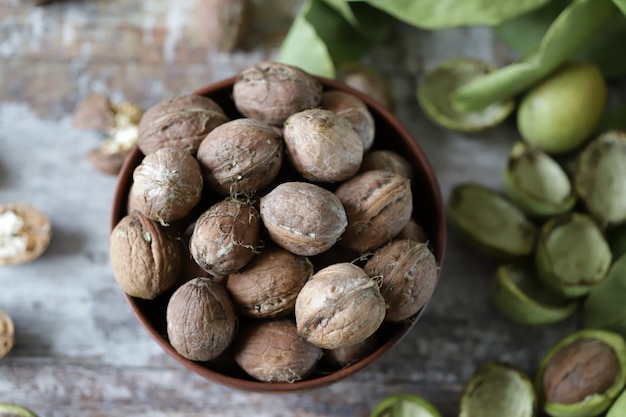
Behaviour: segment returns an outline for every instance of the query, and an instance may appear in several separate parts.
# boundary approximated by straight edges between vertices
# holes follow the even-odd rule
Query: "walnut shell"
[[[378,282],[368,276],[362,268],[350,263],[338,263],[325,268],[314,274],[304,286],[296,299],[295,314],[298,333],[306,340],[322,348],[329,349],[334,349],[359,343],[371,336],[379,327],[385,317],[385,302],[380,292]]]
[[[360,138],[363,144],[364,151],[369,150],[373,146],[375,135],[375,121],[366,104],[360,99],[352,94],[338,90],[323,92],[320,104],[321,108],[332,111],[338,115],[348,120]]]
[[[247,316],[259,318],[274,318],[283,316],[293,313],[297,295],[306,282],[313,273],[313,264],[305,257],[296,255],[284,249],[272,247],[265,249],[258,255],[243,269],[228,276],[226,287],[238,311]]]
[[[148,218],[139,211],[135,211],[121,219],[111,232],[110,241],[110,259],[115,279],[122,290],[127,294],[134,297],[145,299],[152,299],[172,287],[178,278],[181,266],[181,250],[179,242],[171,236],[156,222]]]
[[[257,248],[260,228],[258,212],[249,202],[229,197],[213,205],[197,219],[190,241],[190,252],[197,263],[206,271],[217,276],[230,274],[239,270],[248,264],[254,255]]]
[[[365,272],[372,278],[381,277],[381,293],[387,305],[385,320],[396,322],[411,318],[429,301],[435,289],[438,278],[438,267],[435,257],[426,244],[404,239],[406,240],[396,240],[377,250],[364,267]]]
[[[201,142],[211,130],[229,120],[220,105],[208,97],[192,95],[185,95],[162,101],[147,110],[143,115],[139,124],[138,139],[137,144],[140,150],[146,155],[165,147],[176,147],[195,155]]]
[[[321,99],[322,86],[314,77],[297,67],[275,62],[261,62],[245,68],[238,76],[233,86],[233,98],[236,106],[240,113],[247,117],[253,118],[274,125],[280,125],[291,115],[300,111],[317,107]]]
[[[203,180],[200,166],[196,159],[188,153],[179,148],[173,147],[165,147],[158,150],[146,156],[133,172],[133,197],[139,208],[147,217],[165,224],[182,218],[191,212],[201,199],[203,184]]]
[[[255,191],[268,185],[275,179],[281,167],[283,156],[283,141],[268,124],[249,118],[242,118],[225,123],[211,131],[201,143],[197,153],[197,158],[201,166],[206,183],[214,190],[223,195],[234,194],[254,194]]]
[[[32,206],[25,204],[0,204],[0,265],[15,265],[30,262],[41,256],[49,246],[51,238],[51,223],[47,216],[40,210]]]
[[[375,332],[374,334],[361,342],[353,345],[338,348],[326,351],[325,354],[328,360],[333,364],[338,365],[342,368],[347,367],[363,359],[375,350],[379,344],[379,333]]]
[[[363,158],[364,147],[362,141],[348,120],[328,110],[318,109],[311,109],[293,114],[286,120],[283,134],[288,158],[296,170],[305,178],[312,181],[327,182],[339,182],[352,177],[358,172]]]
[[[238,48],[241,42],[251,28],[252,23],[252,4],[251,0],[199,0],[196,4],[194,17],[195,31],[201,43],[221,52],[231,52]]]
[[[85,129],[106,130],[115,127],[115,111],[111,102],[107,96],[103,94],[95,93],[86,97],[76,104],[72,118],[72,123],[75,128]]]
[[[231,302],[226,291],[222,285],[213,282],[207,278],[199,277],[185,283],[174,292],[168,303],[166,311],[167,334],[170,343],[178,353],[188,359],[195,361],[209,361],[219,356],[230,345],[234,338],[237,326],[237,319]]]
[[[348,220],[348,226],[341,238],[341,245],[359,253],[364,253],[375,249],[392,240],[404,227],[411,218],[413,207],[410,180],[388,171],[377,170],[364,172],[341,184],[335,192],[345,209]]]
[[[264,224],[272,240],[281,247],[295,254],[306,256],[312,256],[323,252],[333,246],[347,227],[347,219],[344,208],[338,198],[331,192],[317,185],[295,181],[280,184],[260,199],[260,214]]]
[[[8,314],[1,310],[0,311],[0,359],[7,355],[12,348],[14,341],[14,326],[13,322],[11,318]]]
[[[398,174],[409,179],[413,179],[413,170],[409,162],[401,155],[396,152],[389,150],[376,150],[366,154],[363,159],[360,169],[360,172],[379,170],[387,170]]]
[[[303,340],[299,337],[294,323],[286,319],[281,319],[256,323],[245,328],[238,337],[235,360],[243,370],[255,379],[267,382],[295,382],[304,378],[312,371],[322,355],[321,349]]]
[[[428,236],[425,231],[420,224],[417,223],[414,219],[410,219],[402,230],[395,237],[396,240],[403,239],[409,239],[421,243],[426,243],[429,241]]]

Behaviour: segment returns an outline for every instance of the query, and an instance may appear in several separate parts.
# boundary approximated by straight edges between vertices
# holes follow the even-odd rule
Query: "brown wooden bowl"
[[[291,392],[323,387],[344,379],[372,364],[398,344],[417,322],[425,307],[409,322],[391,323],[384,322],[378,332],[379,346],[362,360],[341,369],[318,369],[306,379],[291,383],[271,383],[254,380],[239,368],[227,351],[214,361],[203,363],[191,361],[178,354],[168,341],[166,332],[165,311],[172,290],[152,300],[144,300],[124,295],[136,318],[154,340],[173,358],[190,370],[201,376],[224,385],[244,390],[262,392]],[[355,95],[366,103],[375,119],[376,127],[376,138],[373,149],[387,149],[397,151],[411,163],[414,173],[412,188],[414,203],[413,217],[424,229],[430,239],[430,244],[440,266],[443,261],[445,249],[446,227],[443,201],[435,174],[420,146],[404,126],[386,109],[369,97],[337,81],[319,78],[325,90],[343,90]],[[133,170],[139,165],[144,156],[136,147],[126,160],[119,175],[111,213],[111,230],[127,213],[127,201],[132,179]],[[242,117],[236,110],[232,97],[232,91],[235,76],[197,90],[193,94],[208,96],[219,103],[232,119]]]

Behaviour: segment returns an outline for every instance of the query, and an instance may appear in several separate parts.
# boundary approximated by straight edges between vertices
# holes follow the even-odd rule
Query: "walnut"
[[[320,104],[321,108],[332,111],[338,115],[348,120],[358,135],[362,142],[364,151],[368,151],[373,146],[375,135],[375,121],[367,106],[363,101],[352,94],[338,90],[323,92]]]
[[[49,246],[51,238],[51,225],[50,221],[46,215],[38,209],[32,206],[24,204],[2,204],[0,207],[0,265],[12,265],[30,262],[40,257]]]

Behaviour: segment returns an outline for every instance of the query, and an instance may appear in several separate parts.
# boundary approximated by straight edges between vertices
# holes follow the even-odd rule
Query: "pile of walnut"
[[[293,382],[309,376],[323,356],[341,368],[361,359],[381,344],[376,332],[384,320],[399,322],[412,319],[432,295],[439,269],[421,228],[412,218],[411,166],[402,156],[387,150],[370,151],[374,140],[374,120],[366,105],[354,95],[339,91],[324,92],[315,78],[297,68],[272,62],[263,62],[242,70],[233,87],[233,101],[242,118],[230,120],[219,104],[204,96],[183,96],[164,101],[147,110],[140,121],[138,145],[145,157],[134,171],[127,213],[112,230],[110,253],[115,277],[122,290],[134,297],[150,300],[162,294],[169,299],[165,314],[169,341],[178,353],[192,361],[211,361],[228,351],[243,370],[258,381]]]

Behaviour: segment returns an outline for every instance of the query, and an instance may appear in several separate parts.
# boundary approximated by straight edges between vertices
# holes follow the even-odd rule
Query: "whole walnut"
[[[200,145],[197,154],[197,158],[201,166],[206,183],[214,190],[223,195],[234,194],[253,194],[257,190],[266,186],[274,180],[280,169],[283,157],[283,141],[268,124],[254,119],[246,118],[241,118],[222,124],[207,135]]]
[[[385,301],[381,295],[378,282],[367,275],[363,269],[351,263],[341,263],[332,265],[320,270],[309,279],[300,292],[296,300],[295,311],[296,323],[299,335],[306,340],[324,349],[334,349],[359,343],[371,336],[380,326],[384,319],[385,313]]]
[[[178,241],[169,234],[156,222],[148,218],[139,211],[135,211],[122,218],[112,230],[110,238],[110,259],[115,278],[121,289],[130,296],[145,299],[152,299],[159,295],[173,286],[178,278],[181,266],[181,248]]]
[[[280,125],[292,114],[303,110],[317,107],[321,101],[322,85],[312,76],[299,68],[281,63],[265,61],[249,66],[240,72],[234,84],[233,91],[233,97],[236,107],[242,115],[262,121],[272,125]]]
[[[411,218],[413,206],[410,180],[389,171],[377,170],[364,172],[344,182],[335,190],[335,194],[344,206],[348,220],[348,226],[341,239],[341,245],[358,253],[364,253],[375,249],[389,242],[401,231]]]
[[[285,122],[283,134],[288,157],[295,169],[305,178],[312,181],[325,182],[339,182],[352,177],[358,172],[363,158],[364,149],[362,141],[348,120],[328,110],[320,109],[311,109],[292,114]]]
[[[207,97],[195,95],[184,95],[162,101],[147,110],[143,115],[139,124],[137,146],[146,155],[164,147],[176,147],[184,150],[194,156],[201,142],[211,130],[229,120],[222,107],[213,100]]]
[[[193,156],[179,148],[173,147],[164,147],[146,156],[133,172],[133,198],[138,207],[146,216],[163,224],[183,218],[198,204],[201,198],[203,186],[203,179],[199,163]]]
[[[213,282],[209,278],[198,277],[183,284],[174,292],[167,305],[166,313],[167,335],[170,343],[179,354],[188,359],[195,361],[208,361],[217,357],[230,345],[234,338],[237,326],[237,319],[231,302],[223,286]]]
[[[376,170],[387,170],[398,174],[409,179],[413,179],[413,170],[411,164],[403,156],[396,152],[389,150],[375,150],[368,153],[364,156],[360,169],[360,172]]]
[[[264,224],[272,240],[281,247],[295,254],[306,256],[311,256],[324,252],[335,244],[346,228],[347,224],[347,219],[345,211],[339,199],[331,192],[314,184],[296,181],[281,183],[260,199],[260,214]]]
[[[320,105],[321,108],[332,111],[338,115],[348,120],[360,138],[363,144],[364,151],[369,150],[373,146],[375,135],[375,121],[366,104],[360,99],[352,94],[338,90],[332,90],[323,93]]]
[[[334,365],[338,365],[342,368],[347,367],[361,360],[373,352],[379,345],[380,341],[379,332],[375,332],[373,335],[362,341],[356,344],[325,351],[326,358]]]
[[[206,45],[213,49],[224,52],[231,52],[238,48],[243,40],[250,30],[253,22],[252,21],[253,4],[251,0],[198,0],[195,7],[194,20],[195,31],[201,44]]]
[[[422,243],[428,243],[429,239],[427,234],[423,227],[413,219],[411,218],[404,227],[395,237],[395,239],[410,239],[417,242]]]
[[[305,257],[296,255],[281,248],[270,247],[264,249],[260,254],[256,255],[245,268],[228,276],[226,287],[238,311],[247,316],[259,318],[272,318],[284,316],[293,313],[296,297],[303,286],[313,273],[313,264]]]
[[[235,360],[243,370],[255,379],[267,382],[295,382],[304,378],[312,372],[322,355],[321,349],[305,341],[299,337],[294,323],[287,319],[263,321],[249,325],[243,329],[236,342],[235,355]]]
[[[229,197],[213,205],[201,215],[196,221],[190,241],[190,252],[196,262],[206,271],[215,276],[226,275],[237,271],[249,263],[257,250],[260,228],[258,211],[247,201]]]

